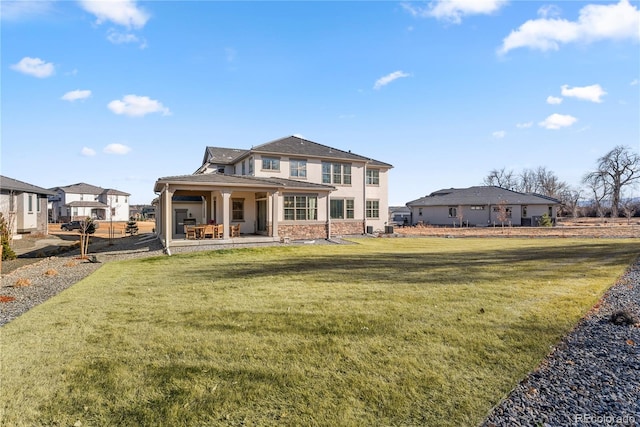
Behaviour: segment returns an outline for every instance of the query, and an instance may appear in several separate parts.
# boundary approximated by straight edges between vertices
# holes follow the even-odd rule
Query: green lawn
[[[109,263],[78,284],[1,328],[0,425],[72,425],[78,421],[84,426],[329,425],[398,425],[473,426],[481,422],[488,411],[543,359],[557,341],[574,325],[640,253],[640,239],[620,240],[588,239],[398,239],[360,239],[356,245],[312,245],[219,251]]]

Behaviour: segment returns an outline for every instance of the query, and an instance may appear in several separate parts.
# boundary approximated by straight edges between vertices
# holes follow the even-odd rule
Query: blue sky
[[[580,187],[580,178],[595,167],[597,159],[619,144],[640,151],[640,1],[448,1],[444,2],[358,1],[16,1],[1,0],[1,174],[47,188],[82,182],[132,193],[131,203],[149,203],[154,197],[153,184],[158,177],[193,173],[200,165],[206,145],[245,149],[292,134],[392,164],[389,196],[391,205],[400,205],[442,188],[479,185],[491,169],[521,170],[543,166],[574,187]]]

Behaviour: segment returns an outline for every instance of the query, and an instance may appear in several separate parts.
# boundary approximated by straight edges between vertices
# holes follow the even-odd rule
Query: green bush
[[[543,214],[540,220],[540,226],[547,227],[552,227],[553,225],[553,223],[551,219],[547,213]]]

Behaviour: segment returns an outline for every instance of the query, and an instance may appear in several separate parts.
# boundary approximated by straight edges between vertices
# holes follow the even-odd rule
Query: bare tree
[[[484,178],[484,185],[491,186],[495,186],[510,190],[516,189],[517,185],[517,181],[513,171],[508,171],[504,168],[500,169],[501,170],[494,169],[490,172],[488,176]]]
[[[502,227],[504,227],[504,223],[508,221],[510,217],[510,212],[507,207],[506,204],[506,200],[502,200],[498,203],[497,208],[497,217],[496,215],[497,220],[501,222]]]
[[[460,227],[462,228],[463,226],[464,213],[463,212],[463,207],[462,205],[458,205],[456,211],[456,218],[458,219]]]
[[[635,214],[637,210],[638,205],[631,197],[621,200],[621,205],[622,211],[625,216],[627,219],[627,224],[630,224],[631,220],[631,219]]]
[[[604,218],[604,209],[603,202],[610,193],[609,185],[603,173],[593,172],[588,174],[583,178],[583,182],[592,193],[596,211],[601,218]]]
[[[568,188],[568,185],[557,177],[554,172],[548,170],[543,166],[537,168],[535,172],[536,192],[543,195],[560,199],[561,194]]]
[[[588,174],[584,179],[589,179],[595,175],[597,180],[604,180],[606,184],[607,196],[611,197],[611,214],[613,218],[618,217],[620,203],[620,199],[623,188],[631,184],[640,178],[640,156],[627,147],[621,145],[616,147],[602,157],[598,159],[597,170]]]
[[[579,201],[582,196],[582,191],[568,187],[563,190],[559,197],[562,202],[562,209],[565,213],[568,212],[573,218],[577,218],[579,215],[578,205]]]

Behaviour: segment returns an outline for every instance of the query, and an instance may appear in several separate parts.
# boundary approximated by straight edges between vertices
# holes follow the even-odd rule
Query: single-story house
[[[527,194],[509,190],[495,186],[476,186],[467,188],[453,188],[439,190],[419,199],[406,203],[411,212],[411,225],[420,224],[446,226],[481,226],[502,225],[525,226],[538,226],[542,216],[546,214],[554,222],[561,204],[559,200],[549,197],[533,194]]]
[[[22,234],[35,233],[48,234],[47,200],[47,196],[55,194],[49,190],[11,178],[4,176],[0,176],[0,210],[14,238]]]
[[[382,230],[388,218],[388,172],[392,165],[360,155],[327,146],[295,136],[290,136],[247,149],[206,147],[202,163],[193,174],[159,178],[153,187],[156,194],[156,231],[166,247],[185,242],[185,224],[222,224],[221,241],[231,241],[231,226],[238,227],[242,236],[257,236],[272,241],[306,239],[326,239],[333,236],[357,234]]]

